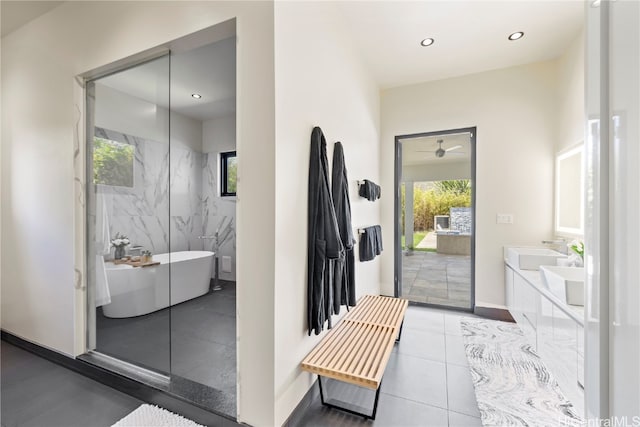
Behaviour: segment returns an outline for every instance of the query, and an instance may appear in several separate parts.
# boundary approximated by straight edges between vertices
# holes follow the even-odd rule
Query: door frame
[[[453,307],[431,303],[411,302],[411,304],[448,309],[459,311],[473,312],[475,308],[475,264],[476,242],[476,195],[477,191],[476,172],[476,152],[477,126],[463,128],[401,135],[395,136],[394,179],[394,297],[400,297],[402,288],[402,260],[401,239],[402,233],[400,221],[401,193],[400,189],[402,173],[402,140],[425,137],[466,133],[470,133],[471,157],[471,211],[472,215],[471,254],[471,266],[470,307],[466,308]]]

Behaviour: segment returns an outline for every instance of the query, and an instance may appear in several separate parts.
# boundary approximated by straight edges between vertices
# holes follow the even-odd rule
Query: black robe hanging
[[[343,147],[340,142],[336,142],[334,146],[332,168],[332,196],[341,240],[345,250],[345,261],[341,266],[342,268],[334,273],[335,277],[334,284],[334,309],[335,313],[339,313],[340,305],[356,306],[354,246],[355,240],[353,235],[351,219],[351,212],[347,172],[345,164]]]
[[[344,249],[339,232],[329,186],[328,163],[326,152],[326,141],[322,131],[319,127],[314,127],[311,136],[311,147],[309,173],[308,212],[308,276],[307,280],[308,292],[308,332],[310,336],[312,331],[317,335],[324,329],[324,322],[328,322],[328,328],[332,327],[331,316],[334,312],[334,297],[339,299],[340,295],[334,296],[334,272],[342,270],[344,262]]]

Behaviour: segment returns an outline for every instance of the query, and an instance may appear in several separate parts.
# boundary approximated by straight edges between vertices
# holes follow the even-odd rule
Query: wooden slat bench
[[[394,345],[400,339],[405,312],[408,304],[408,300],[381,296],[368,295],[361,298],[353,309],[331,330],[302,362],[302,369],[318,375],[318,382],[323,405],[343,410],[366,418],[375,419],[382,377]],[[322,376],[371,389],[376,390],[374,405],[371,415],[359,412],[325,402],[321,380]]]

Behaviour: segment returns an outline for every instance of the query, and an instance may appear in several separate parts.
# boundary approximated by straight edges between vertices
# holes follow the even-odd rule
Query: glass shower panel
[[[172,327],[171,385],[206,405],[222,405],[235,416],[236,384],[236,310],[234,262],[235,258],[235,200],[236,156],[235,134],[236,42],[235,37],[228,38],[187,50],[173,50],[171,60],[171,94],[170,201],[171,295]],[[210,396],[217,396],[209,402]]]
[[[87,159],[88,227],[89,349],[139,367],[166,374],[170,373],[171,359],[169,242],[170,227],[169,214],[169,145],[169,99],[170,56],[166,55],[156,59],[92,81],[87,83]]]

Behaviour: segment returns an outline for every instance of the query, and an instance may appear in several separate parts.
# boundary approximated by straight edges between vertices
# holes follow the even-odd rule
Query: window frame
[[[221,193],[221,197],[235,197],[237,194],[237,192],[232,192],[228,191],[228,169],[227,167],[229,158],[237,158],[237,154],[236,151],[231,151],[227,152],[220,152],[221,172],[221,184],[220,189]]]

